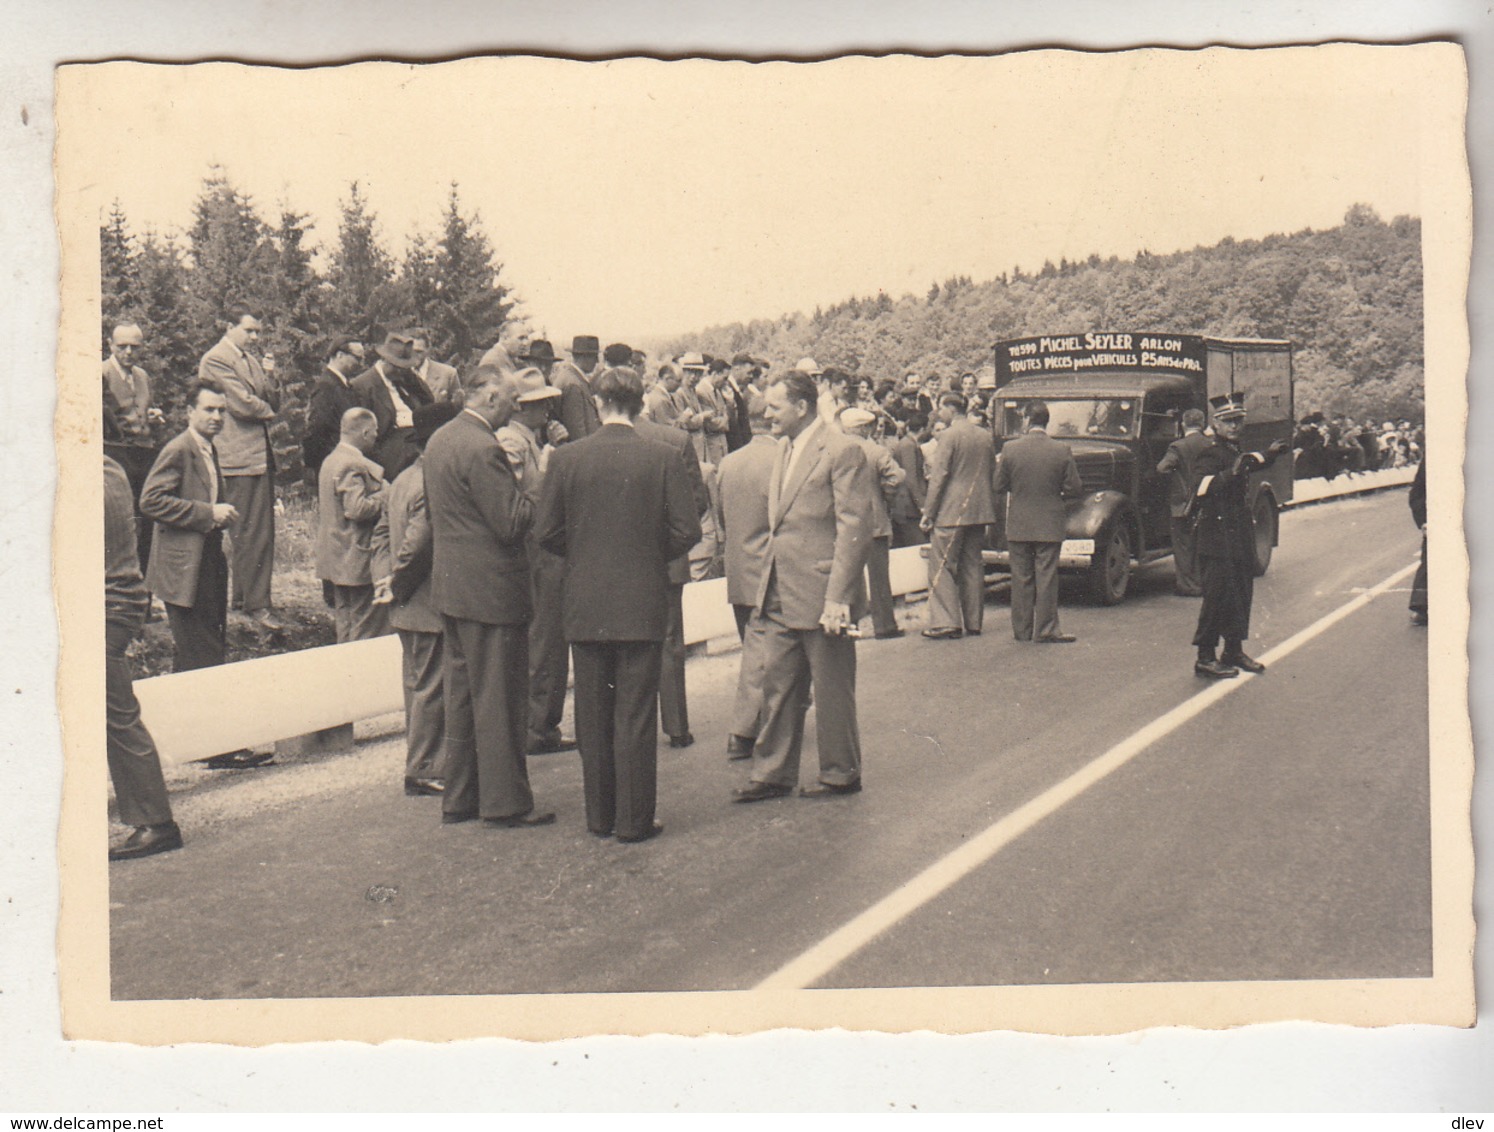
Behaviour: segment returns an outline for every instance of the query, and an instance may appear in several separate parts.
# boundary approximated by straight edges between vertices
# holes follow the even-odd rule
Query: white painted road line
[[[806,989],[877,937],[962,879],[1030,829],[1151,746],[1255,678],[1243,673],[1240,678],[1217,682],[1157,718],[1067,778],[1042,793],[938,861],[829,936],[761,981],[755,990]],[[1265,664],[1278,662],[1410,576],[1416,569],[1414,562],[1318,620],[1259,658]]]

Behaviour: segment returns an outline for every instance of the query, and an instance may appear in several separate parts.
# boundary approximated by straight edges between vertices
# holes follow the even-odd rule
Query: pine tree
[[[442,232],[435,251],[434,266],[437,284],[436,302],[426,319],[433,336],[432,352],[461,366],[475,360],[496,338],[515,303],[509,299],[509,289],[498,281],[502,265],[495,260],[493,248],[481,227],[480,217],[474,213],[470,219],[462,215],[457,183],[453,181],[443,219]]]
[[[139,285],[135,249],[120,202],[115,199],[106,224],[100,227],[102,326],[103,351],[107,356],[112,328],[119,323],[139,316],[134,307],[139,301],[138,290]]]
[[[342,201],[337,243],[330,253],[327,275],[328,288],[326,318],[329,334],[351,334],[367,341],[374,335],[376,325],[392,326],[402,321],[408,306],[395,291],[393,258],[379,240],[376,216],[369,208],[357,181],[350,183],[348,199]]]
[[[272,234],[272,269],[265,291],[269,321],[260,345],[266,354],[274,353],[281,392],[280,411],[269,432],[276,458],[277,478],[282,484],[299,484],[304,478],[300,445],[307,397],[329,339],[321,330],[324,301],[323,285],[312,270],[311,256],[303,243],[312,226],[307,216],[281,206],[279,224]]]
[[[276,253],[266,226],[256,212],[250,199],[239,192],[228,180],[221,166],[212,166],[194,206],[194,221],[188,232],[191,261],[189,304],[193,320],[202,334],[201,349],[206,351],[220,330],[224,310],[235,302],[260,308],[261,322],[270,321],[269,301],[273,294],[273,275]]]
[[[140,323],[147,343],[141,363],[151,376],[154,402],[166,415],[170,433],[185,426],[185,394],[195,379],[200,356],[202,331],[193,321],[188,298],[189,274],[180,248],[148,231],[140,241],[135,262],[138,286],[131,314]]]

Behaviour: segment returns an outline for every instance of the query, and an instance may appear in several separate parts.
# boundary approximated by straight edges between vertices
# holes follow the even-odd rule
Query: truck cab
[[[1026,403],[1043,400],[1050,410],[1049,435],[1070,444],[1083,485],[1083,495],[1068,502],[1068,525],[1060,556],[1060,570],[1085,572],[1093,599],[1102,604],[1115,604],[1124,599],[1133,569],[1172,555],[1169,479],[1156,469],[1171,442],[1182,435],[1181,416],[1189,407],[1207,411],[1209,397],[1225,392],[1246,392],[1247,426],[1242,447],[1263,450],[1274,438],[1292,436],[1291,343],[1269,340],[1223,339],[1160,333],[1092,333],[1006,340],[996,345],[997,390],[992,402],[991,422],[998,450],[1020,433]],[[1264,574],[1277,540],[1277,510],[1291,498],[1291,460],[1283,459],[1252,479],[1250,501],[1256,528],[1256,569]],[[1008,565],[1002,522],[997,523],[986,554],[988,562]]]

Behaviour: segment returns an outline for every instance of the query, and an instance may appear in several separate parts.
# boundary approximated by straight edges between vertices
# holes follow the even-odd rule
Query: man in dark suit
[[[1080,496],[1083,486],[1069,445],[1046,435],[1050,414],[1045,402],[1029,402],[1025,412],[1026,433],[1003,446],[994,490],[1009,494],[1006,529],[1011,568],[1011,615],[1015,639],[1040,643],[1072,643],[1076,638],[1060,631],[1058,611],[1058,562],[1068,519],[1064,499]]]
[[[593,384],[602,427],[589,437],[556,450],[546,477],[537,538],[547,550],[564,558],[563,626],[574,657],[577,737],[581,754],[588,829],[595,835],[630,842],[645,841],[663,830],[654,820],[656,806],[658,685],[669,592],[667,564],[700,538],[700,526],[691,489],[676,450],[640,435],[633,426],[642,405],[642,381],[630,367],[608,367]]]
[[[241,518],[234,505],[224,501],[223,478],[214,441],[223,429],[228,406],[224,393],[212,386],[198,384],[188,394],[188,428],[164,446],[145,482],[140,503],[142,514],[156,523],[146,584],[165,603],[175,645],[174,672],[221,665],[225,660],[228,568],[222,547],[222,532]],[[211,769],[243,769],[264,763],[273,756],[237,751],[206,760]]]
[[[106,755],[110,778],[114,786],[120,821],[134,829],[127,839],[109,849],[109,860],[137,858],[181,848],[183,840],[172,814],[157,749],[141,718],[127,647],[141,630],[151,598],[140,572],[135,531],[135,501],[123,467],[106,455],[104,459],[104,482]]]
[[[277,632],[284,628],[271,611],[271,590],[274,556],[274,458],[267,430],[279,407],[280,388],[251,351],[259,339],[261,325],[254,313],[244,306],[234,305],[226,313],[227,328],[222,339],[201,358],[197,380],[220,389],[226,398],[227,412],[216,447],[223,479],[221,486],[223,499],[235,507],[239,516],[232,535],[234,605],[267,631]]]
[[[1424,457],[1416,471],[1408,496],[1408,502],[1414,521],[1422,533],[1421,555],[1417,572],[1414,579],[1409,602],[1412,624],[1425,627],[1428,623],[1428,604],[1426,479],[1426,463]]]
[[[939,415],[946,424],[931,465],[920,528],[931,536],[928,554],[929,596],[929,626],[922,633],[928,639],[949,640],[982,632],[985,593],[983,556],[985,527],[996,519],[992,485],[995,462],[994,444],[990,433],[969,420],[964,396],[948,392],[940,397]]]
[[[1183,436],[1170,444],[1157,468],[1159,473],[1170,476],[1169,493],[1172,544],[1175,568],[1175,590],[1180,596],[1200,597],[1202,591],[1198,576],[1198,561],[1190,506],[1198,481],[1194,466],[1195,458],[1212,442],[1203,432],[1205,417],[1200,409],[1187,409],[1182,416]]]
[[[402,677],[406,723],[407,754],[404,789],[407,796],[437,795],[443,792],[445,721],[442,681],[443,663],[442,619],[431,603],[432,534],[424,487],[424,458],[407,467],[389,488],[386,507],[374,530],[374,572],[379,588],[387,592],[390,624],[398,633],[402,648]],[[423,451],[432,434],[461,410],[452,402],[437,402],[414,412],[416,446]]]
[[[360,405],[374,412],[378,426],[377,439],[369,455],[382,469],[386,480],[393,480],[419,456],[414,440],[413,413],[415,409],[433,403],[434,397],[413,371],[415,356],[413,343],[409,336],[390,332],[376,349],[379,359],[374,366],[353,380],[352,386]]]
[[[597,337],[590,335],[576,335],[571,349],[572,361],[559,363],[547,376],[549,382],[562,392],[559,416],[571,441],[579,440],[600,429],[600,422],[593,398],[591,381],[598,364],[600,345]]]
[[[726,436],[728,452],[733,452],[749,444],[753,436],[750,419],[752,358],[748,354],[738,353],[732,359],[722,390],[730,403],[731,412]]]
[[[425,490],[433,537],[432,605],[443,615],[446,780],[442,822],[452,824],[481,817],[486,825],[511,828],[552,823],[555,813],[536,810],[527,772],[528,627],[531,611],[530,574],[524,541],[533,519],[533,502],[521,491],[494,432],[511,418],[517,401],[512,379],[484,375],[467,391],[465,409],[435,433],[424,450]]]
[[[362,368],[364,352],[362,343],[347,335],[340,335],[331,343],[323,372],[318,376],[309,397],[302,447],[304,463],[309,481],[315,487],[322,462],[339,442],[342,417],[347,410],[359,404],[358,395],[351,385],[351,378]]]
[[[1198,477],[1196,538],[1203,597],[1193,643],[1198,650],[1194,673],[1212,679],[1233,678],[1242,670],[1255,674],[1263,673],[1266,667],[1243,653],[1243,643],[1248,637],[1255,567],[1254,527],[1249,508],[1249,479],[1253,472],[1270,466],[1281,453],[1290,450],[1288,440],[1273,441],[1265,454],[1241,451],[1240,440],[1246,416],[1243,393],[1219,395],[1210,399],[1214,433],[1213,442],[1196,456],[1193,467]],[[1220,639],[1224,642],[1223,654],[1215,658]]]
[[[337,643],[378,637],[388,631],[386,603],[374,603],[373,544],[374,529],[383,514],[388,489],[378,465],[366,456],[375,441],[377,422],[371,410],[356,406],[345,412],[340,429],[341,441],[323,461],[319,474],[318,517],[315,544],[315,566],[318,577],[332,588]]]
[[[767,419],[759,412],[749,420],[754,434],[750,443],[725,457],[720,470],[720,496],[725,538],[725,569],[728,601],[733,607],[742,648],[735,705],[726,749],[729,760],[750,758],[762,719],[762,633],[752,614],[760,587],[770,533],[768,494],[778,452],[776,441],[768,432]]]
[[[749,803],[787,795],[797,782],[805,716],[812,684],[817,716],[818,784],[800,791],[804,797],[830,798],[858,793],[862,787],[860,747],[855,705],[855,642],[849,633],[867,609],[863,576],[870,545],[872,523],[871,472],[861,448],[817,415],[819,394],[812,375],[795,370],[768,387],[767,414],[775,434],[781,438],[769,492],[770,536],[753,614],[763,633],[763,720],[754,749],[749,783],[733,793],[736,802]]]

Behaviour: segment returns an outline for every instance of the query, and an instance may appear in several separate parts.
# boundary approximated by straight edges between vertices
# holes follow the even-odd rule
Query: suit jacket
[[[727,455],[719,470],[719,490],[725,535],[725,570],[728,600],[733,605],[755,605],[760,588],[770,533],[768,494],[778,455],[778,446],[771,436],[760,433],[746,446]]]
[[[449,402],[459,405],[463,404],[464,398],[462,386],[455,367],[431,359],[427,361],[419,375],[436,401]]]
[[[302,447],[305,466],[313,482],[326,456],[339,444],[341,420],[346,410],[360,406],[359,394],[348,382],[325,368],[315,382],[309,397]]]
[[[1424,527],[1427,521],[1426,500],[1426,463],[1424,459],[1417,467],[1408,496],[1408,502],[1414,521],[1418,527]]]
[[[589,380],[573,362],[565,361],[557,363],[551,374],[549,383],[561,391],[559,418],[569,434],[570,441],[580,440],[599,430],[602,425],[593,398]],[[594,369],[593,376],[600,371]]]
[[[709,414],[702,425],[699,455],[702,462],[717,467],[728,451],[726,435],[730,425],[730,412],[726,399],[721,390],[703,379],[695,386],[695,394],[702,410]]]
[[[806,446],[797,459],[791,475],[785,477],[788,445],[780,440],[769,496],[770,536],[760,588],[753,604],[761,610],[770,582],[775,582],[784,624],[793,629],[817,629],[827,601],[849,603],[853,622],[865,615],[867,608],[863,572],[871,547],[873,474],[858,443],[822,423],[796,442]]]
[[[214,443],[224,476],[273,474],[273,457],[268,435],[268,424],[274,417],[279,405],[279,389],[263,370],[258,360],[242,352],[225,337],[210,349],[199,362],[198,378],[223,390],[227,403],[224,427]]]
[[[920,518],[927,495],[928,485],[925,463],[922,450],[912,436],[904,436],[891,442],[890,452],[905,474],[889,508],[890,517],[901,522],[916,523]]]
[[[538,540],[543,548],[565,559],[562,611],[562,629],[568,641],[663,641],[668,617],[669,561],[688,551],[702,536],[693,493],[677,451],[622,424],[608,424],[591,436],[557,450],[547,473],[538,523]]]
[[[194,438],[188,429],[163,446],[144,483],[139,504],[142,516],[156,522],[146,577],[147,587],[166,603],[189,608],[193,607],[204,544],[207,536],[215,530],[213,519],[213,484]]]
[[[904,471],[885,447],[873,439],[856,437],[856,442],[862,447],[873,475],[871,498],[873,513],[872,538],[890,538],[892,534],[890,508],[905,477]]]
[[[397,411],[383,378],[375,366],[352,380],[351,386],[360,405],[374,412],[378,425],[378,439],[369,456],[381,468],[386,479],[392,480],[419,457],[419,450],[414,441],[412,429],[396,427]],[[406,402],[411,411],[430,400],[421,401],[420,396],[412,395]],[[423,391],[429,399],[429,392],[422,383],[415,388]]]
[[[1210,437],[1199,431],[1190,433],[1171,443],[1157,467],[1158,473],[1171,475],[1169,490],[1169,506],[1172,517],[1181,518],[1186,514],[1198,482],[1194,466],[1197,456],[1212,443]]]
[[[676,451],[695,500],[697,517],[703,516],[711,506],[710,493],[703,476],[695,449],[689,435],[681,429],[640,419],[634,425],[638,434],[648,439],[663,443]],[[690,569],[687,550],[669,561],[669,580],[672,585],[682,585],[690,581]]]
[[[102,378],[107,390],[106,411],[112,408],[115,422],[118,427],[117,442],[144,447],[153,447],[154,442],[147,412],[151,403],[151,388],[148,376],[140,366],[132,366],[128,372],[112,356],[103,362]],[[111,397],[114,404],[108,404]]]
[[[432,605],[443,615],[495,625],[526,625],[531,615],[531,587],[525,541],[534,513],[532,501],[520,489],[495,434],[473,413],[466,410],[437,430],[427,444],[423,460],[427,507],[433,531]]]
[[[372,584],[373,532],[385,506],[385,484],[380,467],[350,445],[339,443],[321,464],[318,482],[318,511],[315,557],[317,577],[338,585],[359,586]]]
[[[441,618],[431,602],[431,579],[433,539],[424,489],[424,460],[410,466],[390,485],[382,514],[375,527],[373,572],[375,578],[390,578],[394,596],[389,618],[390,625],[397,630],[440,634],[443,627]]]
[[[981,526],[995,521],[996,515],[992,486],[995,464],[995,451],[991,433],[960,416],[941,435],[930,467],[924,511],[938,527]]]
[[[656,383],[646,391],[644,399],[644,413],[647,419],[661,425],[674,426],[678,413],[673,397],[662,383]]]
[[[1033,429],[1023,436],[1009,441],[1004,445],[997,472],[995,491],[1009,493],[1006,529],[1008,542],[1063,542],[1067,527],[1067,510],[1063,500],[1082,494],[1082,483],[1071,450],[1064,442],[1051,438],[1042,429]]]
[[[748,389],[738,389],[729,378],[722,384],[722,393],[728,402],[731,417],[726,435],[728,451],[735,451],[748,445],[753,438],[750,417],[750,397]]]
[[[1253,564],[1255,555],[1254,526],[1249,507],[1249,482],[1251,474],[1274,463],[1275,457],[1253,452],[1242,452],[1238,446],[1217,436],[1194,459],[1194,470],[1202,491],[1195,528],[1197,553],[1202,557],[1228,558],[1240,563]],[[1211,476],[1206,486],[1202,481]]]

